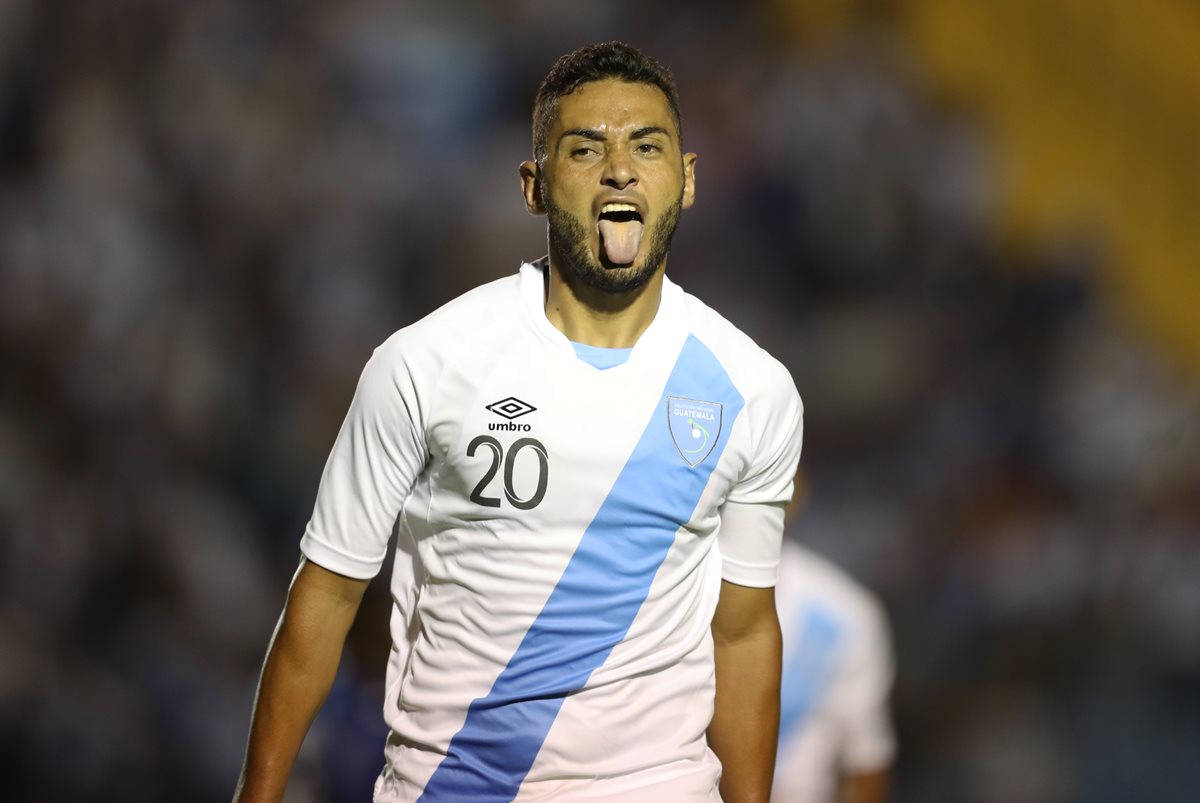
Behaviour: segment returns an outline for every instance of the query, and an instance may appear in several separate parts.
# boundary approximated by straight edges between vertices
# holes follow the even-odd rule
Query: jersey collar
[[[548,268],[548,258],[544,257],[534,262],[521,264],[520,275],[522,302],[531,326],[541,339],[548,343],[552,348],[573,360],[578,360],[573,347],[567,337],[550,322],[545,313],[545,272]],[[679,328],[677,323],[682,317],[683,293],[680,287],[664,275],[659,307],[652,322],[634,346],[627,364],[632,363],[648,353],[657,352],[672,340],[671,333]]]

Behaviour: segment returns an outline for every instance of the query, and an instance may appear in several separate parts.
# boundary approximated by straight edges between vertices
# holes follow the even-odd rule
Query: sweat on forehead
[[[614,79],[630,83],[656,86],[666,98],[673,121],[682,140],[682,128],[678,94],[674,80],[668,68],[629,45],[615,41],[584,47],[560,57],[542,82],[535,99],[532,128],[534,158],[540,163],[546,156],[548,131],[557,113],[559,100],[585,84],[608,79]]]

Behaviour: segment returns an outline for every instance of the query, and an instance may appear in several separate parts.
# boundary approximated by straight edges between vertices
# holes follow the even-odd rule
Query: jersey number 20
[[[497,439],[488,435],[479,435],[471,441],[467,449],[467,457],[473,457],[480,446],[487,446],[491,455],[491,463],[483,476],[470,495],[472,501],[487,507],[501,507],[502,502],[499,497],[485,496],[483,492],[498,472],[502,462],[504,467],[503,488],[505,497],[511,505],[521,510],[528,510],[537,506],[543,499],[547,488],[548,476],[548,454],[543,444],[534,438],[521,438],[514,442],[505,456],[503,447]],[[514,488],[514,476],[516,457],[526,447],[532,448],[538,460],[538,474],[536,490],[528,499],[521,499]]]

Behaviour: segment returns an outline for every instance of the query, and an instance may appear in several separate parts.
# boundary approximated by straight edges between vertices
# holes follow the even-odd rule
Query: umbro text
[[[513,422],[489,422],[488,429],[495,431],[531,431],[531,425]]]

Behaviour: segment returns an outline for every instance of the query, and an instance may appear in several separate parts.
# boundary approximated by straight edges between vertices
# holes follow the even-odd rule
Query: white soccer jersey
[[[388,339],[369,361],[322,477],[314,513],[301,542],[306,557],[338,573],[365,579],[377,573],[398,517],[385,718],[391,729],[376,800],[718,800],[719,763],[705,744],[714,691],[710,626],[722,577],[746,586],[774,585],[784,506],[800,451],[802,405],[786,369],[725,320],[667,280],[656,316],[623,364],[601,371],[584,362],[544,314],[543,267],[525,264],[519,274],[477,288]]]
[[[834,803],[836,796],[841,775],[887,769],[895,754],[895,742],[887,705],[894,672],[888,630],[883,610],[872,594],[833,564],[804,547],[788,541],[783,546],[776,592],[777,606],[784,638],[784,658],[781,697],[781,734],[772,800],[782,803]]]

